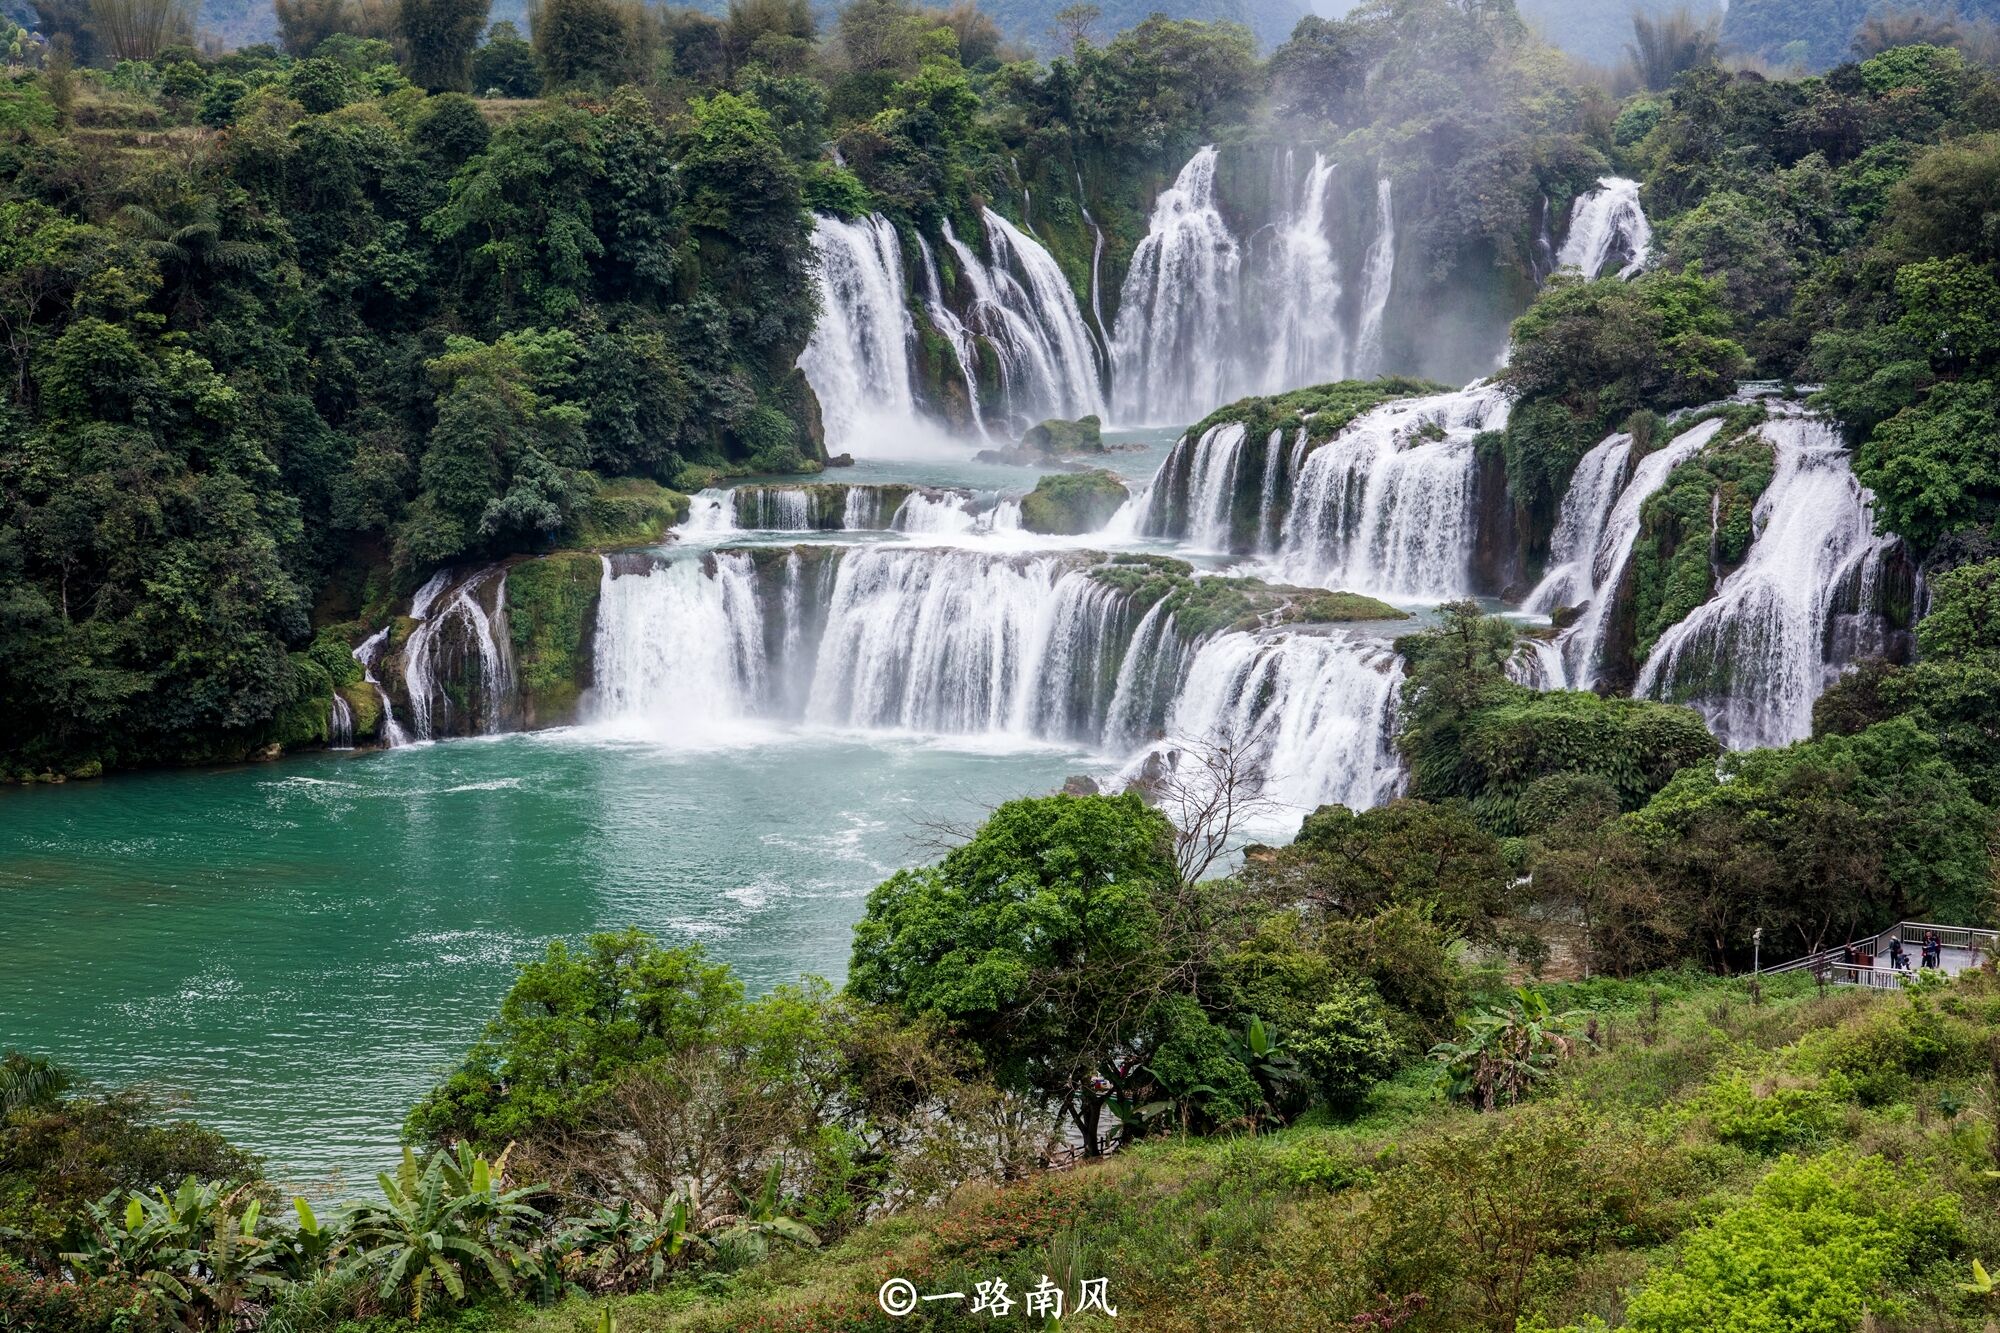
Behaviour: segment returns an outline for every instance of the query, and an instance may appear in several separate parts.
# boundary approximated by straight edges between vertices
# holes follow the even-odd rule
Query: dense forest
[[[1479,437],[1530,557],[1545,551],[1578,460],[1611,431],[1644,453],[1704,420],[1715,441],[1646,503],[1625,640],[1638,650],[1682,619],[1742,558],[1774,466],[1764,403],[1731,397],[1742,379],[1777,380],[1840,422],[1899,564],[1908,639],[1832,683],[1799,744],[1727,752],[1691,707],[1520,682],[1521,624],[1454,601],[1398,639],[1400,798],[1306,815],[1292,842],[1235,856],[1242,757],[1218,746],[1113,795],[1079,790],[1012,801],[868,895],[842,987],[809,978],[757,997],[703,949],[628,932],[551,943],[520,972],[478,1040],[413,1108],[376,1198],[335,1211],[283,1192],[260,1161],[141,1090],[90,1085],[49,1052],[0,1058],[0,1326],[96,1331],[983,1328],[964,1303],[889,1318],[883,1282],[991,1296],[1066,1294],[1074,1326],[1166,1328],[1971,1332],[1994,1317],[2000,1018],[1993,966],[1869,991],[1741,974],[1902,921],[1992,924],[2000,748],[2000,85],[1977,16],[1811,39],[1811,77],[1729,62],[1711,26],[1644,17],[1613,81],[1543,45],[1508,0],[1372,0],[1343,19],[1306,18],[1264,59],[1247,28],[1152,17],[1114,36],[1082,9],[1053,59],[1024,57],[980,9],[859,0],[824,18],[800,0],[740,0],[723,16],[594,0],[544,0],[529,39],[463,0],[286,3],[281,45],[210,55],[113,5],[52,11],[0,87],[0,326],[13,361],[0,450],[0,767],[13,779],[224,759],[321,742],[356,642],[443,565],[655,541],[699,486],[751,473],[808,474],[833,461],[798,361],[816,319],[812,217],[880,214],[910,237],[978,233],[981,206],[1030,224],[1086,299],[1094,221],[1122,270],[1158,191],[1201,144],[1333,146],[1398,187],[1415,311],[1516,299],[1504,426]],[[1613,171],[1642,181],[1655,250],[1630,280],[1548,272],[1548,216]],[[1401,380],[1255,400],[1218,413],[1264,426],[1377,405]],[[1107,575],[1232,613],[1246,588],[1158,557]],[[1104,1318],[1074,1309],[1098,1278]]]
[[[286,47],[211,57],[156,42],[137,60],[74,11],[6,84],[12,388],[2,457],[0,680],[14,706],[0,725],[0,765],[12,775],[233,757],[323,737],[327,699],[353,669],[346,650],[434,567],[656,529],[684,491],[720,474],[812,468],[821,456],[814,405],[794,365],[815,317],[809,213],[877,210],[906,227],[978,234],[975,204],[1040,202],[1035,226],[1080,291],[1091,269],[1085,208],[1105,232],[1110,279],[1138,243],[1152,195],[1200,142],[1325,142],[1396,177],[1410,253],[1412,324],[1530,295],[1549,199],[1569,199],[1613,167],[1643,179],[1667,258],[1646,284],[1549,287],[1531,318],[1539,352],[1516,369],[1524,405],[1507,447],[1518,501],[1543,512],[1591,433],[1637,408],[1671,410],[1740,372],[1827,382],[1826,402],[1864,439],[1864,472],[1893,528],[1926,548],[1991,521],[1993,340],[1982,332],[1993,283],[1994,78],[1951,46],[1908,46],[1809,80],[1728,73],[1701,40],[1650,47],[1622,104],[1536,42],[1508,5],[1396,0],[1339,21],[1309,19],[1264,63],[1244,30],[1155,19],[1099,45],[1084,14],[1072,51],[1046,64],[1015,61],[980,12],[857,3],[821,31],[804,5],[742,4],[726,18],[578,3],[549,8],[534,39],[414,4],[393,22],[351,5],[288,8]],[[1703,365],[1683,329],[1743,353]]]

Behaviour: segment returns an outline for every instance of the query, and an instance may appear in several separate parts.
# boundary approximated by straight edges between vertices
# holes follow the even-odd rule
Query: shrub
[[[1688,1237],[1679,1264],[1635,1295],[1627,1308],[1627,1327],[1640,1333],[1763,1333],[1777,1328],[1799,1333],[1845,1333],[1857,1327],[1872,1298],[1899,1279],[1956,1249],[1962,1237],[1955,1200],[1919,1197],[1879,1158],[1827,1159],[1804,1164],[1787,1157],[1756,1187],[1750,1201],[1732,1208]]]
[[[1358,1105],[1375,1083],[1388,1075],[1396,1065],[1397,1045],[1385,1019],[1382,1003],[1371,986],[1351,981],[1340,981],[1329,998],[1314,1009],[1290,1047],[1328,1105],[1344,1111]]]
[[[1779,1087],[1760,1092],[1741,1072],[1718,1081],[1703,1099],[1716,1137],[1764,1155],[1820,1141],[1832,1135],[1839,1122],[1837,1102],[1822,1089],[1805,1087]]]

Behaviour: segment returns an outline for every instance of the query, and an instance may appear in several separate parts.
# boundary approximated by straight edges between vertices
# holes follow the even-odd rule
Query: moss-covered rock
[[[665,539],[668,530],[688,517],[689,497],[641,477],[599,482],[594,494],[582,507],[571,544],[586,549],[610,549],[658,544]]]
[[[1182,638],[1192,639],[1230,630],[1248,630],[1288,624],[1326,624],[1406,620],[1410,614],[1386,603],[1359,594],[1270,584],[1258,579],[1218,575],[1198,576],[1190,563],[1171,557],[1148,554],[1122,554],[1090,571],[1092,577],[1127,594],[1136,608],[1147,609],[1164,600]]]
[[[1031,428],[1023,437],[1020,443],[1023,449],[1050,456],[1062,456],[1080,453],[1104,453],[1100,419],[1094,415],[1088,415],[1077,420],[1048,419]]]
[[[1640,534],[1634,544],[1631,569],[1634,661],[1643,661],[1664,634],[1712,596],[1719,581],[1743,561],[1754,538],[1754,509],[1775,472],[1775,450],[1755,429],[1762,414],[1733,418],[1700,454],[1677,467],[1642,509]]]
[[[381,696],[375,687],[363,682],[336,687],[337,691],[351,710],[353,739],[356,745],[380,740],[384,715]]]
[[[1041,478],[1034,489],[1022,500],[1022,526],[1028,531],[1044,535],[1078,535],[1099,530],[1128,499],[1127,487],[1117,475],[1101,468],[1082,472],[1051,474]]]
[[[575,720],[579,698],[591,681],[595,615],[601,587],[602,564],[597,556],[580,552],[564,552],[516,564],[508,569],[506,586],[507,624],[513,653],[522,727],[529,729],[567,724]]]

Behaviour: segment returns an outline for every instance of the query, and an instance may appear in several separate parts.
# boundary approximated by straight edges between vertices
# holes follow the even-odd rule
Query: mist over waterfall
[[[1458,392],[1388,403],[1362,414],[1331,440],[1308,453],[1297,471],[1277,557],[1281,573],[1291,581],[1375,594],[1432,600],[1464,595],[1470,591],[1471,557],[1476,541],[1474,505],[1475,435],[1504,426],[1510,401],[1500,387],[1480,382]]]
[[[1295,150],[1286,150],[1276,173],[1276,213],[1244,239],[1234,234],[1217,194],[1218,150],[1208,145],[1197,152],[1155,202],[1147,234],[1135,252],[1124,283],[1112,338],[1114,419],[1126,424],[1186,422],[1236,398],[1378,373],[1383,365],[1383,328],[1394,280],[1396,245],[1392,182],[1377,181],[1369,214],[1343,227],[1336,208],[1337,164],[1316,151],[1304,173],[1295,171]]]
[[[828,449],[837,453],[861,441],[870,425],[905,426],[916,418],[909,351],[916,333],[905,303],[901,249],[894,225],[877,213],[852,223],[817,213],[811,241],[816,255],[821,313],[798,363],[819,402]]]
[[[1652,231],[1639,200],[1640,182],[1623,178],[1605,177],[1594,190],[1578,197],[1573,206],[1568,233],[1556,258],[1557,269],[1577,271],[1587,278],[1598,278],[1615,265],[1618,277],[1630,278],[1642,270],[1650,257]]]
[[[1755,508],[1756,536],[1742,564],[1725,578],[1715,594],[1664,635],[1648,659],[1634,693],[1691,704],[1700,710],[1725,744],[1737,749],[1781,745],[1810,736],[1812,704],[1841,663],[1829,657],[1829,632],[1837,610],[1836,595],[1850,582],[1874,583],[1895,540],[1875,534],[1870,494],[1856,480],[1836,423],[1795,414],[1767,422],[1760,431],[1776,448],[1776,473]]]
[[[1339,321],[1329,316],[1338,306],[1342,291],[1335,253],[1327,226],[1327,197],[1335,166],[1317,152],[1298,193],[1299,205],[1279,231],[1274,260],[1278,289],[1286,297],[1274,312],[1272,344],[1266,367],[1263,392],[1273,393],[1314,382],[1329,367],[1346,365],[1345,339]]]

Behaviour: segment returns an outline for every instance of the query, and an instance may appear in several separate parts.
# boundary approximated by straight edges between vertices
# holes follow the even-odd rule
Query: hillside
[[[2000,1032],[2000,980],[1988,973],[1902,995],[1849,990],[1817,994],[1801,974],[1768,983],[1759,1005],[1744,984],[1668,974],[1627,983],[1544,986],[1536,993],[1593,1036],[1518,1105],[1483,1114],[1442,1102],[1420,1073],[1378,1087],[1355,1117],[1261,1135],[1145,1142],[1101,1164],[999,1187],[968,1188],[943,1206],[868,1227],[824,1254],[792,1254],[715,1292],[689,1289],[615,1302],[617,1326],[629,1333],[712,1333],[742,1329],[983,1328],[954,1301],[892,1325],[873,1310],[884,1276],[904,1276],[922,1293],[965,1290],[999,1277],[1018,1297],[1049,1273],[1073,1293],[1080,1277],[1103,1277],[1118,1319],[1064,1320],[1062,1328],[1315,1333],[1354,1329],[1600,1333],[1609,1325],[1666,1333],[1845,1329],[1866,1309],[1883,1329],[1975,1329],[2000,1298],[1971,1292],[1972,1261],[2000,1249],[1991,1167],[2000,1163],[2000,1140],[1987,1116],[2000,1087],[1986,1051]],[[580,1300],[504,1321],[513,1333],[561,1333],[592,1325],[600,1304]]]
[[[1298,0],[1105,0],[1092,32],[1098,41],[1106,40],[1158,13],[1174,19],[1239,22],[1250,29],[1265,52],[1282,43],[1309,9]],[[278,40],[278,28],[271,0],[199,0],[197,26],[230,49]],[[1006,39],[1029,50],[1049,55],[1061,48],[1054,16],[1066,6],[1067,0],[985,0],[977,6],[993,19]],[[527,0],[494,0],[488,14],[488,23],[513,22],[524,35],[529,31]],[[720,16],[728,12],[727,0],[691,0],[683,7]],[[822,2],[814,6],[823,23],[829,23],[840,6]]]

